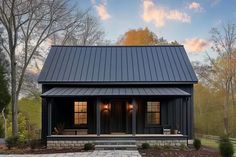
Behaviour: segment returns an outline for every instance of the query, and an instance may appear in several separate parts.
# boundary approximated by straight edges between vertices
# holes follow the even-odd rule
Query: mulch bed
[[[183,150],[175,148],[177,149],[172,148],[168,149],[157,149],[153,148],[147,149],[140,149],[139,151],[141,155],[141,156],[146,157],[220,157],[218,150],[216,149],[211,148],[207,147],[202,147],[201,149],[197,151],[194,149],[188,148]]]
[[[47,154],[60,153],[64,153],[81,152],[85,152],[85,150],[81,149],[46,149],[45,147],[33,149],[28,148],[30,147],[24,148],[15,148],[9,149],[2,145],[0,145],[0,154]]]

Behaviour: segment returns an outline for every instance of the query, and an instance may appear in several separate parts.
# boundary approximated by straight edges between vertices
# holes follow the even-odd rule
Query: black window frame
[[[88,126],[88,101],[80,100],[75,100],[73,106],[74,107],[73,110],[73,122],[74,128],[87,128]],[[86,113],[86,124],[75,124],[75,114],[78,113],[78,116],[81,112],[82,114]],[[86,102],[86,112],[82,112],[80,111],[76,112],[75,109],[75,102],[79,102],[77,103],[82,102]]]
[[[149,101],[146,101],[145,112],[145,126],[148,127],[160,127],[162,125],[161,120],[161,101],[157,100],[153,100]],[[159,113],[160,117],[159,116],[160,121],[159,124],[156,124],[148,123],[148,107],[148,102],[159,102],[160,107],[160,111],[158,112],[149,112],[150,113]]]

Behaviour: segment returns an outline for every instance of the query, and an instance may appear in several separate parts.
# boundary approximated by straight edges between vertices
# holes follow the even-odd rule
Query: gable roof
[[[136,84],[155,83],[193,83],[197,82],[197,78],[185,51],[184,47],[181,45],[169,46],[164,46],[52,46],[39,77],[38,82],[41,83],[138,83]]]

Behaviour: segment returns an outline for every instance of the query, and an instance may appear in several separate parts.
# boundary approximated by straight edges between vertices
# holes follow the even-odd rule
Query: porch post
[[[100,98],[97,98],[96,110],[96,114],[97,124],[96,122],[97,126],[96,124],[97,131],[96,129],[97,136],[100,136],[100,101],[101,103]]]
[[[135,98],[133,98],[132,103],[133,107],[132,114],[132,133],[134,137],[136,133],[136,114],[137,104]]]
[[[52,118],[51,118],[52,104],[52,100],[50,100],[48,104],[47,102],[48,110],[48,136],[52,135],[51,134],[51,124]]]

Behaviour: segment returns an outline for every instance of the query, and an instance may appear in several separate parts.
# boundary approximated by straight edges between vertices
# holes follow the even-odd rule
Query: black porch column
[[[133,107],[132,114],[132,133],[134,137],[136,133],[136,116],[137,104],[135,98],[133,98],[132,103]]]
[[[52,112],[52,100],[51,100],[47,103],[48,111],[48,136],[52,135],[51,134],[51,126],[52,120],[51,116]]]
[[[101,104],[100,98],[97,98],[96,109],[96,121],[97,119],[96,123],[97,121],[96,125],[96,129],[98,130],[96,130],[97,136],[100,136],[100,116],[101,118],[100,113],[100,102]]]

